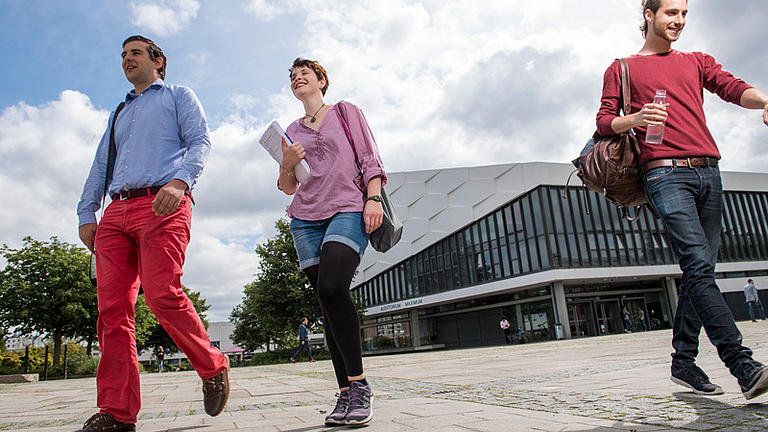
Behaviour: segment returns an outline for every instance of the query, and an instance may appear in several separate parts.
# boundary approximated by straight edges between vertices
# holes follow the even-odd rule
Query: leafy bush
[[[24,373],[24,363],[25,351],[4,351],[4,350],[0,352],[0,375],[17,374]],[[32,373],[38,372],[38,369],[42,370],[44,359],[44,348],[30,347],[29,352],[29,372]]]
[[[85,347],[74,342],[69,342],[67,345],[67,376],[82,376],[95,375],[100,358],[88,356]],[[62,359],[59,365],[49,368],[48,377],[60,377],[64,375],[64,366],[63,349],[62,351]],[[41,374],[43,373],[42,366],[35,371]]]

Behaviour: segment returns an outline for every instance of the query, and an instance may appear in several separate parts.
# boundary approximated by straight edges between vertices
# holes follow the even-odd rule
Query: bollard
[[[27,374],[29,373],[29,346],[26,346],[25,348],[24,367],[24,373]]]
[[[65,344],[64,347],[64,378],[66,381],[67,377],[68,371],[67,372],[68,366],[68,345]]]
[[[48,364],[49,348],[47,344],[46,343],[45,350],[44,370],[44,380],[47,380],[48,376]]]

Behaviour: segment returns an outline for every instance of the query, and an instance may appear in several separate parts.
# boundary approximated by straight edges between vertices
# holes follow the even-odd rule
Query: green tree
[[[280,217],[275,224],[276,232],[275,237],[256,247],[255,251],[259,258],[259,269],[255,280],[244,287],[244,295],[242,303],[234,308],[231,314],[231,320],[236,324],[232,337],[233,341],[247,350],[254,350],[266,345],[269,351],[269,343],[273,341],[280,345],[291,344],[295,342],[298,324],[301,317],[307,316],[310,321],[310,327],[323,317],[314,293],[305,276],[299,269],[298,260],[289,229],[289,222]]]
[[[146,349],[152,349],[153,351],[159,346],[163,346],[166,353],[170,354],[179,351],[179,349],[146,304],[144,295],[140,295],[137,299],[135,306],[135,322],[137,350],[140,353]],[[207,329],[208,325],[205,312],[210,309],[210,305],[206,304],[206,299],[202,297],[199,292],[192,291],[187,287],[182,285],[182,289],[192,302],[198,315]]]
[[[80,337],[91,343],[95,338],[95,323],[98,312],[96,308],[96,290],[92,285],[88,276],[89,253],[83,248],[60,241],[55,236],[46,242],[35,240],[31,237],[24,237],[22,249],[13,249],[4,244],[0,248],[0,253],[7,262],[0,274],[0,327],[27,334],[36,332],[50,336],[54,342],[53,362],[56,366],[60,360],[63,337]]]

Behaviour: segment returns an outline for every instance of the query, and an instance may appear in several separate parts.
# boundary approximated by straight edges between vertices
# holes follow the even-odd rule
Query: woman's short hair
[[[661,0],[641,0],[642,8],[642,13],[643,21],[639,27],[644,38],[647,36],[648,27],[648,23],[645,17],[645,10],[650,9],[655,15],[659,9],[661,5]]]
[[[289,78],[290,78],[295,68],[305,66],[309,68],[314,71],[319,81],[325,79],[325,84],[321,91],[324,96],[329,86],[329,80],[328,75],[326,71],[317,61],[305,59],[300,57],[295,59],[289,71]]]

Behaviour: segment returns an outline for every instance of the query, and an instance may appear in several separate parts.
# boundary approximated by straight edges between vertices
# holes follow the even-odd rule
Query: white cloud
[[[400,170],[539,160],[569,161],[595,129],[595,113],[599,104],[603,73],[614,58],[637,53],[643,41],[637,28],[641,16],[637,3],[612,3],[610,7],[573,2],[557,2],[544,8],[534,0],[514,2],[500,1],[478,7],[476,3],[459,0],[414,2],[396,0],[385,2],[337,2],[335,7],[318,8],[316,4],[294,3],[289,9],[304,18],[300,55],[319,60],[330,73],[330,88],[325,101],[349,100],[363,108],[375,134],[386,168]],[[759,123],[737,123],[746,127],[732,130],[727,140],[742,140],[744,146],[754,146],[765,132]],[[698,35],[711,30],[690,22],[683,40],[675,47],[683,50],[702,49]],[[285,86],[275,97],[298,116],[302,109]],[[734,116],[749,117],[741,110],[735,109]],[[709,123],[715,129],[722,124],[715,119]]]
[[[267,237],[274,235],[274,221],[283,214],[290,200],[275,188],[277,164],[266,156],[256,141],[261,131],[249,127],[240,119],[234,118],[211,131],[213,146],[209,162],[194,193],[197,204],[193,209],[192,240],[188,247],[183,283],[203,295],[211,306],[208,317],[213,320],[226,320],[233,306],[241,301],[243,285],[253,280],[258,261],[253,248]],[[44,240],[54,235],[67,242],[78,244],[76,207],[98,143],[106,127],[108,112],[94,108],[88,96],[68,89],[56,100],[36,106],[20,103],[4,110],[0,116],[0,191],[0,205],[4,210],[0,223],[0,242],[18,248],[24,235]]]
[[[5,109],[0,117],[0,191],[0,207],[4,209],[0,224],[0,238],[9,244],[19,245],[22,237],[28,235],[43,239],[56,235],[68,240],[77,239],[77,222],[75,208],[98,141],[106,125],[108,113],[94,108],[87,96],[79,92],[67,90],[60,94],[59,99],[39,106],[30,106],[23,102]]]
[[[310,2],[303,0],[251,0],[248,4],[245,5],[245,10],[253,15],[258,19],[262,21],[270,21],[281,15],[297,10],[302,5],[310,5]]]
[[[153,3],[146,2],[131,1],[132,24],[145,29],[160,36],[165,36],[176,33],[189,25],[192,20],[196,17],[200,6],[199,2],[195,0],[167,0]]]
[[[637,29],[640,14],[637,2],[550,2],[546,8],[534,0],[478,2],[451,0],[365,2],[340,0],[330,6],[307,0],[251,0],[245,6],[253,28],[270,31],[266,36],[255,30],[232,42],[242,44],[239,51],[263,60],[262,68],[283,76],[288,65],[265,64],[278,55],[287,63],[298,55],[319,60],[330,72],[330,88],[325,102],[348,100],[363,108],[379,144],[385,165],[389,171],[539,160],[568,161],[574,157],[594,130],[603,72],[614,58],[637,52],[643,41]],[[195,190],[196,201],[183,282],[209,299],[211,320],[225,320],[242,295],[242,285],[252,280],[258,266],[253,247],[274,234],[273,224],[291,200],[275,188],[277,166],[256,142],[263,128],[274,118],[285,126],[304,112],[285,82],[278,86],[265,79],[230,83],[222,78],[220,46],[202,43],[178,63],[183,82],[203,92],[209,119],[214,119],[211,156]],[[0,224],[0,241],[19,246],[24,234],[42,238],[57,234],[66,241],[77,242],[75,207],[98,140],[106,126],[107,112],[94,108],[86,94],[66,90],[54,101],[31,106],[20,102],[0,113],[0,207],[4,209]],[[747,112],[707,95],[705,106],[709,126],[723,154],[724,169],[764,171],[768,158],[762,148],[768,133],[757,112]],[[676,49],[709,51],[730,41],[729,35],[738,29],[741,40],[763,41],[761,28],[724,22],[710,4],[692,9],[686,31]],[[198,1],[158,1],[132,0],[133,23],[161,35],[197,25]],[[729,70],[758,76],[766,61],[761,56],[734,55],[723,65]],[[240,5],[221,7],[219,21],[244,12]],[[296,44],[276,30],[284,17],[292,23],[280,31],[302,34]],[[742,43],[721,52],[750,52]],[[213,112],[211,107],[226,105],[229,111]],[[764,90],[768,82],[750,82]]]

